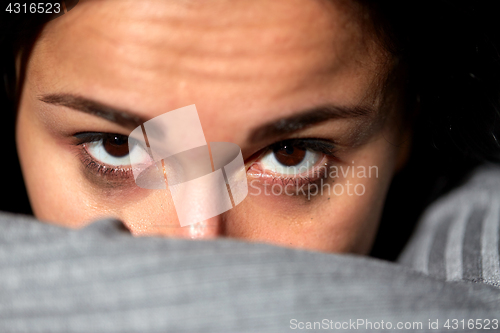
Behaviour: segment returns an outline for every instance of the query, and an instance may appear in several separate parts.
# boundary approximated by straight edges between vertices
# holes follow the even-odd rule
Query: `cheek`
[[[71,200],[75,191],[74,188],[79,185],[74,181],[75,178],[67,164],[58,151],[52,146],[46,143],[50,142],[50,138],[38,129],[33,118],[29,117],[27,109],[20,108],[16,129],[16,137],[17,147],[23,174],[28,193],[33,211],[37,218],[54,222],[61,221],[72,221],[75,219],[68,219],[77,201]]]
[[[35,216],[42,220],[70,227],[80,227],[97,217],[108,216],[109,210],[102,206],[93,204],[92,194],[86,189],[81,169],[81,165],[74,150],[58,142],[51,134],[44,130],[43,125],[39,123],[28,100],[24,97],[20,105],[16,126],[16,143],[22,171],[31,205]]]
[[[297,247],[329,252],[350,252],[362,254],[368,253],[375,237],[388,189],[394,173],[397,152],[384,135],[380,135],[337,165],[330,167],[329,172],[334,180],[323,185],[316,195],[311,194],[310,200],[305,196],[297,196],[279,195],[280,189],[273,190],[270,186],[267,192],[255,190],[258,186],[250,186],[249,197],[240,205],[226,214],[227,234],[233,237],[274,243],[292,247]]]
[[[383,205],[388,181],[378,178],[368,179],[355,179],[350,178],[332,183],[336,187],[324,188],[323,195],[318,195],[310,199],[302,198],[262,194],[258,196],[249,197],[237,207],[226,214],[226,231],[229,236],[244,239],[274,243],[286,246],[304,248],[328,252],[351,252],[363,254],[369,251],[375,235]]]
[[[357,178],[351,179],[352,184],[350,193],[344,194],[338,202],[335,214],[338,214],[340,227],[347,235],[349,252],[364,254],[368,253],[375,237],[383,207],[388,186],[390,179],[383,176],[378,178]]]
[[[368,253],[370,250],[377,231],[389,187],[396,171],[396,167],[399,150],[396,139],[391,139],[390,133],[383,132],[365,147],[360,154],[359,163],[364,167],[360,173],[356,172],[352,182],[363,186],[364,194],[355,198],[351,205],[346,204],[347,209],[352,217],[355,226],[358,230],[354,238],[355,252],[360,253]]]

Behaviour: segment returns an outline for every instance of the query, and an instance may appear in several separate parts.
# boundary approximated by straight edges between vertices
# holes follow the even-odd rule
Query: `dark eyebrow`
[[[332,105],[325,105],[316,107],[300,112],[289,117],[273,121],[263,125],[253,130],[250,134],[248,140],[250,142],[256,142],[268,140],[272,138],[283,136],[332,119],[340,119],[366,117],[375,114],[375,110],[367,107],[358,106],[352,107],[343,107]]]
[[[67,107],[79,111],[97,116],[118,124],[132,129],[137,127],[144,123],[146,120],[128,111],[114,108],[99,102],[90,99],[75,95],[67,94],[50,94],[39,97],[40,101],[50,104]]]

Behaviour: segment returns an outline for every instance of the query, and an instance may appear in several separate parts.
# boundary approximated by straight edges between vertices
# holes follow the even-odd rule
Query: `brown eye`
[[[106,152],[110,155],[114,157],[123,157],[129,154],[128,141],[126,136],[118,135],[109,135],[103,139],[103,146]]]
[[[273,152],[277,161],[283,165],[288,167],[295,166],[301,163],[304,159],[306,155],[306,150],[295,147],[290,144],[285,144],[280,147],[274,149]]]

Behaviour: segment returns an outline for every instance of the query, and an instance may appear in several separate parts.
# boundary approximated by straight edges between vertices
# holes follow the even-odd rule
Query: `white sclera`
[[[150,149],[147,147],[141,126],[139,126],[130,133],[128,142],[130,154],[129,157],[135,181],[139,187],[149,189],[166,189],[166,186],[161,161],[155,163],[150,153]],[[143,152],[145,151],[150,155],[150,159],[145,159]],[[141,152],[141,154],[135,154],[134,151]],[[139,147],[134,148],[135,144]]]

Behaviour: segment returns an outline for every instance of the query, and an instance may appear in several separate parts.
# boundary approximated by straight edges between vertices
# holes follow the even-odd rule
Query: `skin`
[[[41,220],[70,227],[82,227],[94,220],[105,217],[118,217],[136,235],[160,235],[176,237],[207,238],[223,236],[328,252],[350,252],[364,254],[370,250],[376,232],[388,187],[394,174],[404,163],[407,153],[407,140],[401,135],[401,103],[394,87],[382,84],[394,65],[362,20],[359,8],[349,2],[300,0],[204,1],[125,1],[81,1],[72,11],[48,23],[33,48],[26,70],[26,76],[18,112],[16,139],[23,173],[34,213]],[[74,109],[43,102],[40,97],[49,94],[75,94],[132,113],[146,120],[187,105],[196,104],[207,142],[214,141],[234,142],[240,146],[246,163],[251,194],[236,208],[198,225],[180,228],[169,190],[148,190],[137,187],[132,179],[108,182],[85,168],[80,158],[83,147],[75,144],[74,134],[84,132],[101,132],[128,135],[133,129]],[[376,166],[379,177],[362,178],[349,175],[327,181],[332,185],[362,184],[365,189],[364,195],[342,194],[317,195],[312,197],[256,194],[256,188],[264,189],[267,180],[255,176],[259,153],[275,142],[290,138],[318,138],[336,143],[336,154],[328,166]],[[333,119],[281,136],[258,141],[250,139],[256,128],[323,104],[366,107],[374,110],[368,116]]]

